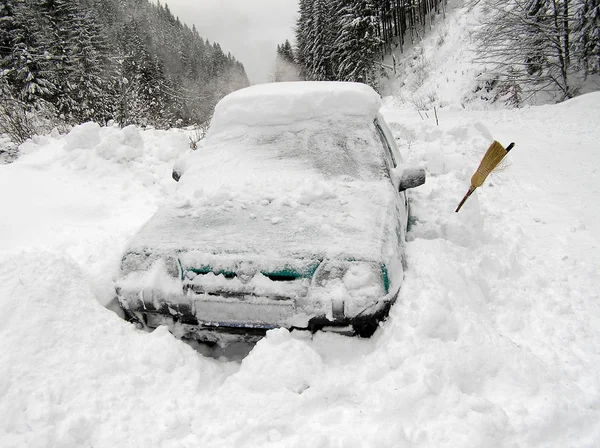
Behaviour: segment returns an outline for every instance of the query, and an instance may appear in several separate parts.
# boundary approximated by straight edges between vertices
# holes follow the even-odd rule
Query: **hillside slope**
[[[394,51],[394,55],[386,58],[384,71],[386,79],[382,83],[384,95],[392,95],[402,103],[411,104],[417,108],[424,110],[442,107],[458,107],[470,109],[497,109],[506,107],[507,103],[512,106],[508,91],[502,89],[502,84],[497,82],[498,78],[493,64],[482,62],[487,53],[477,45],[482,36],[478,35],[484,23],[495,20],[493,14],[488,7],[491,2],[487,0],[448,0],[448,10],[445,20],[440,13],[434,16],[431,30],[428,29],[423,39],[417,38],[411,43],[409,38],[403,54],[398,47]],[[582,94],[600,90],[600,74],[590,74],[585,78],[573,60],[570,75],[573,91]],[[520,94],[520,106],[549,104],[562,100],[560,93],[547,91],[534,93],[531,86],[520,85],[523,90]],[[570,37],[573,45],[576,41],[576,33]],[[394,57],[397,62],[395,73],[393,69]]]

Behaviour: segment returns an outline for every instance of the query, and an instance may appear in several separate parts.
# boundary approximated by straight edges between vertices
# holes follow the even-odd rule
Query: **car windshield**
[[[346,123],[342,125],[329,121],[324,123],[311,123],[296,127],[282,126],[249,129],[236,141],[235,146],[244,150],[241,157],[253,162],[263,160],[270,166],[284,170],[292,163],[297,167],[318,172],[326,177],[348,177],[359,180],[379,180],[388,176],[383,154],[383,148],[375,127],[372,123]],[[225,146],[231,146],[233,142],[229,141]]]

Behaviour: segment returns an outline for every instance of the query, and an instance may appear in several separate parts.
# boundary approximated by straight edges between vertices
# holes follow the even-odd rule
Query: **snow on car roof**
[[[217,104],[211,126],[211,133],[217,133],[231,126],[241,125],[252,126],[279,125],[337,115],[374,118],[381,106],[381,98],[371,87],[358,83],[332,82],[284,82],[258,85],[239,90],[228,95]]]

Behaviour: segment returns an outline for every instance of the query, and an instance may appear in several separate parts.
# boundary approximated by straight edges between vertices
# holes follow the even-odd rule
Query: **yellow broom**
[[[475,190],[477,188],[482,186],[486,179],[493,170],[497,168],[497,167],[504,158],[516,144],[512,143],[505,149],[499,142],[494,141],[487,151],[476,172],[471,179],[471,185],[467,193],[458,206],[455,212],[457,213]]]

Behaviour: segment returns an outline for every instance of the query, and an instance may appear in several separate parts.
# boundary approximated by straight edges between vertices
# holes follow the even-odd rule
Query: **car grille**
[[[181,264],[181,274],[184,285],[185,292],[190,291],[196,294],[234,298],[245,300],[252,297],[264,297],[275,300],[293,299],[306,296],[312,278],[321,260],[303,260],[287,262],[273,262],[270,266],[281,266],[277,269],[260,269],[257,264],[249,261],[227,263],[227,268],[218,265],[218,259],[215,263],[218,267],[214,268],[209,264],[191,267]]]

